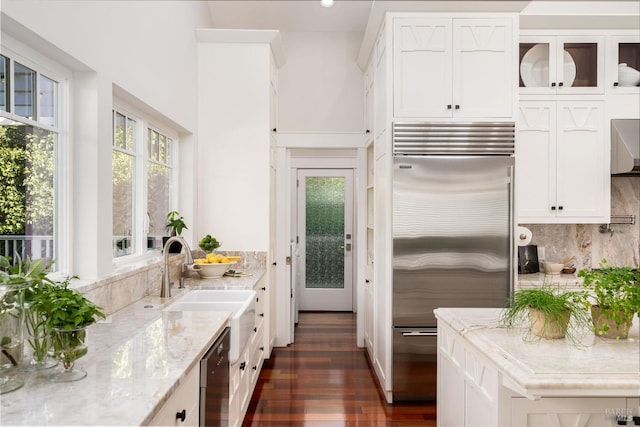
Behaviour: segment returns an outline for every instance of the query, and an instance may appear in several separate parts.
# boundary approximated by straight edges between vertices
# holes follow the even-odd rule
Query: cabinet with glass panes
[[[607,90],[614,94],[640,94],[640,33],[636,31],[628,34],[613,34],[608,38],[607,49]]]
[[[554,35],[550,35],[533,31],[522,31],[519,46],[519,69],[520,73],[519,84],[521,94],[554,95],[598,94],[604,94],[604,36],[596,35],[574,34],[570,32]]]

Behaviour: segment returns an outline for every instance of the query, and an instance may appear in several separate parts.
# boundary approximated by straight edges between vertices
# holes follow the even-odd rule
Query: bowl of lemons
[[[240,259],[236,256],[227,256],[210,252],[205,258],[199,258],[194,260],[194,265],[193,269],[197,272],[201,278],[218,278],[223,277],[224,273],[234,264]]]

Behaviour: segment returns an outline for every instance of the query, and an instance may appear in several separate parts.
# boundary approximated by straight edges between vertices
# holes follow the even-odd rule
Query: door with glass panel
[[[297,286],[298,306],[300,310],[341,311],[353,311],[353,257],[355,239],[353,233],[353,171],[349,169],[299,169],[297,176],[297,270]]]

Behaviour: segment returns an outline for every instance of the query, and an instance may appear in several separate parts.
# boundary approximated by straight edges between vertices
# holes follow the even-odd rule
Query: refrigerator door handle
[[[431,329],[416,331],[402,331],[402,336],[413,337],[419,336],[428,337],[432,337],[437,336],[437,331],[436,327]]]

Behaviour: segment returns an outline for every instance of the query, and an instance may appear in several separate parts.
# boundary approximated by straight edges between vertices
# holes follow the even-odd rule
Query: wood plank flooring
[[[275,348],[269,360],[265,362],[242,427],[275,427],[298,426],[313,427],[392,426],[405,427],[436,426],[436,404],[386,404],[378,389],[377,383],[367,361],[365,349],[356,348],[356,319],[354,313],[332,312],[301,312],[296,330],[295,343],[285,348]]]

